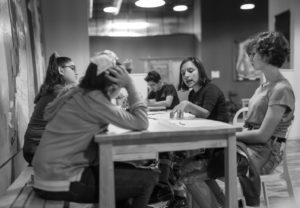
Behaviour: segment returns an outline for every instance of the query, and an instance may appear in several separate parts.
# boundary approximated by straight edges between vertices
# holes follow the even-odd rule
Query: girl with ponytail
[[[39,90],[39,91],[34,100],[35,107],[33,112],[25,134],[24,139],[23,155],[26,161],[31,164],[32,159],[41,137],[47,123],[43,118],[44,110],[47,104],[51,102],[62,89],[68,88],[72,85],[77,84],[77,75],[76,68],[71,58],[60,56],[55,52],[50,56],[45,79]]]

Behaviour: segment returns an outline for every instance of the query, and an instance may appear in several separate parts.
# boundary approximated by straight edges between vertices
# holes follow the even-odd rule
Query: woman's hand
[[[110,80],[115,83],[120,87],[124,87],[127,88],[131,83],[132,85],[132,80],[125,68],[126,67],[120,66],[116,66],[112,68],[111,68],[106,71],[106,77]]]
[[[185,100],[181,102],[179,104],[173,108],[172,112],[180,114],[181,113],[185,112],[190,113],[194,115],[199,118],[208,118],[208,117],[210,114],[211,113],[207,110],[197,105],[196,105],[189,101]]]
[[[154,99],[148,99],[147,102],[148,105],[154,105],[156,102],[156,100]]]
[[[189,107],[191,103],[189,101],[185,100],[183,101],[181,101],[178,105],[173,108],[172,112],[177,113],[189,112]]]

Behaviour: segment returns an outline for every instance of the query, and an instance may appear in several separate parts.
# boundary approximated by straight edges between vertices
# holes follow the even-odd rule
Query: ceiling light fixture
[[[104,12],[109,13],[115,13],[119,10],[115,7],[109,6],[111,7],[105,7],[103,10]]]
[[[121,7],[122,3],[123,0],[113,0],[112,3],[111,5],[110,3],[110,6],[104,8],[103,11],[107,13],[111,13],[115,15],[118,15]]]
[[[177,12],[180,12],[185,11],[189,8],[185,5],[177,5],[173,7],[173,10]]]
[[[250,10],[255,8],[255,4],[250,0],[243,0],[243,1],[240,7],[241,10]]]
[[[163,0],[139,0],[135,2],[135,5],[139,7],[146,8],[151,8],[160,7],[164,5],[165,5],[165,1]]]

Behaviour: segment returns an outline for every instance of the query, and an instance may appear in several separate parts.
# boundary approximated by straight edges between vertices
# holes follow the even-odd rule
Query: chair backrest
[[[234,126],[242,126],[244,122],[246,116],[247,110],[248,112],[248,107],[244,107],[238,110],[233,118],[233,122],[232,122]],[[242,118],[243,119],[239,120],[241,114],[242,114]]]
[[[287,159],[286,150],[287,144],[286,144],[284,149],[283,156],[283,168],[286,169],[287,169]],[[287,130],[285,138],[288,140],[289,134],[291,130],[294,120],[295,119],[293,119],[290,125]]]

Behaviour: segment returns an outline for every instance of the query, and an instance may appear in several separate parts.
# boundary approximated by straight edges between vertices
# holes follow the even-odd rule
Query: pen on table
[[[179,124],[185,126],[187,124],[180,122],[179,123]]]

